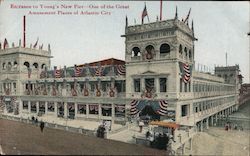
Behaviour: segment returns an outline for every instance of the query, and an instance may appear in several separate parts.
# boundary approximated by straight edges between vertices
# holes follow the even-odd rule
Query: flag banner
[[[75,64],[74,69],[74,76],[76,77],[80,77],[82,73],[83,69],[82,71],[83,68],[79,67],[78,68]]]
[[[7,39],[5,37],[3,48],[4,49],[8,48],[9,46]]]
[[[39,38],[38,38],[33,47],[34,48],[36,48],[37,47]]]
[[[146,3],[144,9],[145,10],[143,10],[141,18],[142,18],[142,25],[144,22],[144,17],[148,16],[146,5]]]
[[[179,62],[180,71],[181,73],[182,79],[184,83],[188,83],[190,81],[192,70],[192,65],[189,65],[186,63]]]

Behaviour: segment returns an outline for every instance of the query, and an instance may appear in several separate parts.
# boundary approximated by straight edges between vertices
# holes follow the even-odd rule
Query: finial
[[[156,20],[158,23],[158,16],[156,16]]]
[[[128,19],[126,14],[126,28],[128,25]]]
[[[50,44],[48,44],[48,51],[52,50],[50,48]]]
[[[19,39],[19,47],[21,47],[21,39]]]
[[[178,9],[176,5],[175,19],[178,19]]]

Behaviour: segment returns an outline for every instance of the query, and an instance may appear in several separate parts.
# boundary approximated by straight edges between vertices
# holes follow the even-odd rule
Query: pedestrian
[[[42,120],[40,123],[40,128],[41,132],[43,132],[44,126],[44,122]]]
[[[140,119],[139,123],[140,133],[142,132],[142,128],[144,124]]]

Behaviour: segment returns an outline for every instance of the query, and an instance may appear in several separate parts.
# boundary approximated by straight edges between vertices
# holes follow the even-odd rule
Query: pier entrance
[[[143,119],[152,120],[160,120],[160,115],[155,112],[151,106],[145,106],[142,111],[141,111],[139,115],[140,117],[140,119],[145,120]]]

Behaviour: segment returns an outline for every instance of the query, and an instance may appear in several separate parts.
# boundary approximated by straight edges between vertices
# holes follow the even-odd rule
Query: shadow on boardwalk
[[[38,126],[26,124],[14,121],[0,119],[0,144],[5,154],[20,154],[24,155],[29,154],[37,154],[50,155],[54,154],[65,155],[124,155],[166,155],[166,151],[162,151],[144,147],[139,145],[129,144],[121,142],[104,139],[97,138],[75,133],[72,133],[60,130],[45,128],[42,134]]]

